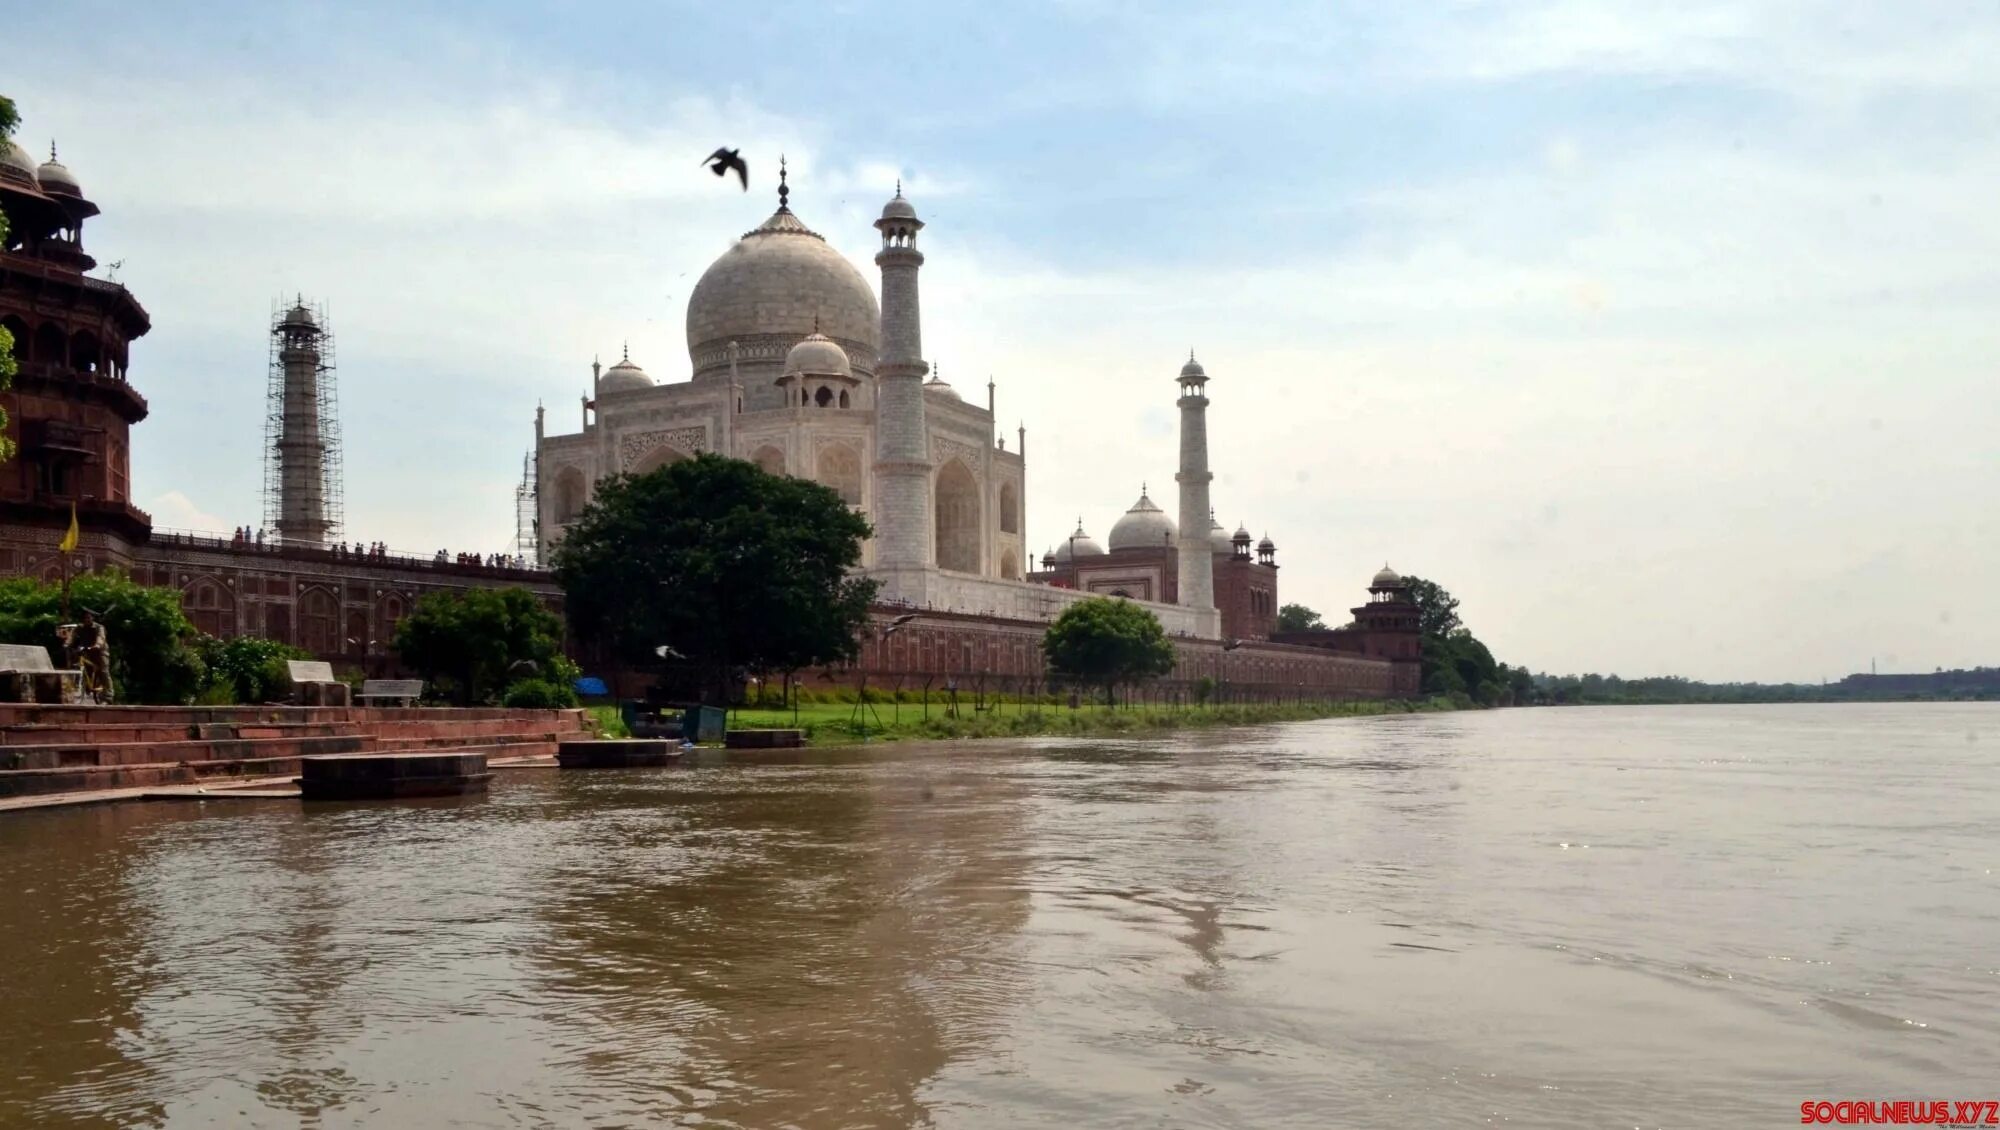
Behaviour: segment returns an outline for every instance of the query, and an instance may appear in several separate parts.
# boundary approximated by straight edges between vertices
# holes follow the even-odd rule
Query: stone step
[[[323,754],[292,752],[278,755],[198,761],[164,762],[0,770],[0,798],[71,792],[192,784],[218,779],[297,775],[304,759]],[[447,754],[476,753],[495,758],[551,758],[557,753],[557,741],[528,739],[497,744],[461,745],[428,752]],[[370,751],[325,751],[366,753]]]
[[[127,742],[0,747],[0,770],[45,770],[61,768],[239,760],[317,753],[360,752],[374,747],[374,741],[363,734],[214,740],[189,740],[165,742]]]
[[[243,722],[239,723],[196,723],[178,726],[166,724],[23,724],[0,729],[0,749],[23,746],[84,745],[201,740],[221,740],[349,735],[361,733],[361,724],[345,722],[276,723]]]
[[[358,723],[512,721],[562,719],[564,725],[585,726],[585,710],[546,711],[503,708],[405,707],[300,707],[275,705],[210,707],[61,705],[0,703],[0,728],[33,724],[78,725],[146,724],[180,726],[202,723],[263,723],[354,722]]]

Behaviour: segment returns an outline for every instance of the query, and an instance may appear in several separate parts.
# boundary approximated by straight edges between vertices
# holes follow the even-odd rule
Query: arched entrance
[[[658,469],[669,464],[685,460],[691,457],[687,453],[665,444],[652,449],[636,460],[627,469],[627,473],[633,475],[642,475]]]
[[[936,553],[938,568],[967,573],[979,573],[979,492],[976,480],[970,471],[961,461],[953,459],[938,472],[934,494]]]

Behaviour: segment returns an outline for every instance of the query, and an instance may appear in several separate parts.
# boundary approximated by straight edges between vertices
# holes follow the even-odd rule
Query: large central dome
[[[854,265],[801,222],[787,206],[788,188],[780,186],[780,207],[766,222],[746,234],[706,270],[688,299],[686,329],[695,380],[728,376],[730,343],[735,341],[739,372],[748,384],[774,381],[790,348],[817,330],[844,349],[855,371],[872,377],[878,352],[880,310],[871,287]]]

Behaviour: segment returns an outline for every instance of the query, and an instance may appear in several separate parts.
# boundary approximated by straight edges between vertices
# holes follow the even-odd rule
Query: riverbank
[[[1002,701],[981,710],[962,700],[954,717],[942,704],[932,703],[927,713],[921,704],[875,703],[857,707],[852,703],[807,703],[793,709],[733,708],[728,715],[731,729],[795,728],[803,731],[807,745],[819,746],[881,741],[1060,735],[1084,736],[1166,732],[1174,730],[1453,710],[1451,701],[1440,697],[1418,701],[1387,700],[1175,706],[1146,704],[1130,706],[1081,705],[1076,707]],[[591,708],[606,733],[615,736],[624,732],[614,707]]]

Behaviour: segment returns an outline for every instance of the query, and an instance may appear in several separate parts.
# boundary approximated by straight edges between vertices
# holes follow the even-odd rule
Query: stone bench
[[[351,705],[351,688],[335,678],[329,663],[322,661],[287,660],[287,669],[292,688],[294,706],[336,706],[343,707]]]
[[[54,668],[46,648],[36,645],[0,644],[0,701],[48,704],[75,704],[82,698],[81,671]]]
[[[414,705],[424,692],[424,680],[408,679],[370,679],[364,681],[358,697],[363,705],[370,705],[382,700],[392,700],[392,704],[404,706]]]

